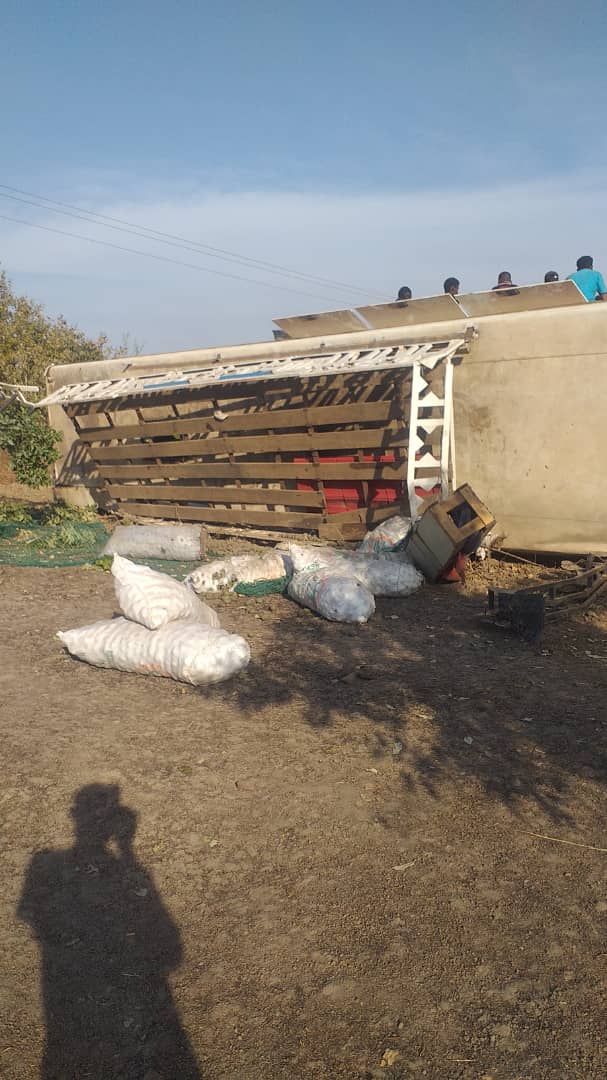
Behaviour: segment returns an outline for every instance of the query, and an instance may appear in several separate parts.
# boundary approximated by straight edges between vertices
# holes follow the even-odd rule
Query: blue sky
[[[607,6],[594,0],[577,6],[563,0],[504,5],[470,2],[421,5],[385,1],[376,9],[368,3],[199,3],[28,3],[5,0],[0,17],[4,54],[0,77],[4,110],[0,183],[126,220],[353,286],[347,290],[268,274],[0,198],[0,214],[265,281],[266,285],[239,282],[0,220],[0,261],[18,286],[93,334],[105,329],[117,341],[127,331],[149,351],[267,337],[273,315],[328,308],[366,299],[390,298],[404,282],[420,296],[439,290],[444,276],[457,274],[466,288],[489,287],[504,266],[521,282],[537,280],[547,268],[569,273],[578,254],[588,250],[607,267],[607,245],[602,224],[607,165],[605,47]]]

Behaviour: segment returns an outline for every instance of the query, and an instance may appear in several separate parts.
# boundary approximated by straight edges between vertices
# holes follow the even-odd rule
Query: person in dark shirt
[[[445,279],[443,286],[444,293],[449,294],[453,296],[457,296],[459,292],[460,284],[459,280],[455,277],[449,277]]]
[[[399,289],[397,297],[397,301],[407,301],[412,299],[412,291],[410,287],[407,286],[403,286]]]
[[[493,291],[507,289],[513,289],[518,287],[512,282],[511,273],[507,271],[501,271],[498,276],[497,284],[493,287]]]
[[[553,283],[559,281],[559,274],[555,271],[549,271],[545,273],[544,279],[544,283]]]

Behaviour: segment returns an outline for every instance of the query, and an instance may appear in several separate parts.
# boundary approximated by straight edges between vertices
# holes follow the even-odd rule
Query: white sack
[[[188,586],[162,573],[134,563],[116,554],[113,559],[112,570],[118,604],[126,617],[152,630],[156,629],[171,621],[182,619],[192,619],[212,627],[219,627],[219,619],[215,611],[201,601]]]
[[[245,668],[250,661],[250,649],[244,638],[191,620],[171,621],[157,630],[150,630],[139,624],[121,618],[102,620],[86,626],[58,633],[57,636],[71,654],[95,666],[142,674],[168,677],[195,685],[204,685],[223,681]]]
[[[303,571],[295,574],[288,586],[288,594],[301,604],[314,610],[327,619],[334,621],[359,623],[366,622],[375,610],[375,602],[372,594],[353,577],[343,575],[323,568]]]
[[[101,554],[106,555],[116,554],[142,558],[154,558],[181,561],[193,561],[202,558],[201,543],[201,528],[197,525],[168,524],[144,526],[140,525],[126,526],[118,525],[108,540]]]
[[[214,560],[197,568],[189,574],[185,580],[197,593],[214,592],[231,587],[239,583],[253,583],[265,580],[274,580],[284,577],[288,570],[285,566],[285,560],[278,551],[272,550],[262,554],[249,554],[237,555],[224,559]]]
[[[410,518],[397,515],[382,522],[374,529],[368,532],[360,544],[358,549],[361,553],[370,554],[379,554],[383,552],[394,551],[403,545],[411,529],[412,523]]]
[[[423,576],[411,562],[404,553],[391,553],[387,552],[382,555],[369,555],[328,547],[306,547],[291,543],[288,548],[295,572],[324,568],[341,575],[352,576],[376,596],[407,596],[417,590],[424,582]]]

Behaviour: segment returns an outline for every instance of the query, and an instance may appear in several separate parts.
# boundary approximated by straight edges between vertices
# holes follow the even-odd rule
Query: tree
[[[95,340],[89,338],[79,329],[70,325],[63,316],[53,319],[47,315],[41,305],[24,296],[17,296],[5,272],[0,270],[0,381],[15,383],[37,384],[43,391],[45,383],[45,370],[49,365],[104,360],[112,354],[106,335],[101,335]]]
[[[103,360],[124,353],[125,345],[115,352],[104,334],[93,340],[78,328],[70,325],[63,316],[52,319],[41,305],[26,297],[17,295],[5,272],[0,269],[0,382],[37,385],[43,394],[45,387],[45,371],[50,365]],[[48,468],[58,457],[59,435],[48,426],[45,415],[40,411],[31,411],[15,402],[0,412],[0,448],[8,452],[17,480],[31,486],[41,486],[48,483]]]

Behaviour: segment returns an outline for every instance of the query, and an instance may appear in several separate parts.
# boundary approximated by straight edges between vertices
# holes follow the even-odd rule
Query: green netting
[[[54,524],[41,524],[37,522],[0,521],[0,564],[27,567],[72,567],[88,565],[109,571],[113,557],[100,555],[110,534],[100,521],[89,522],[67,519]],[[181,580],[202,561],[173,561],[157,559],[143,559],[138,557],[132,560]],[[210,551],[207,558],[215,557]]]
[[[6,522],[0,523],[0,564],[20,566],[40,566],[57,567],[76,566],[92,562],[98,557],[109,535],[103,524],[96,522],[65,521],[53,525],[33,523]]]
[[[137,556],[127,556],[131,561],[140,565],[146,565],[153,569],[173,577],[179,580],[183,580],[192,570],[201,565],[204,560],[200,559],[193,561],[185,561],[144,558]],[[105,570],[110,570],[113,556],[103,556],[99,559],[95,561],[94,565]]]
[[[259,597],[271,594],[280,594],[284,593],[290,580],[288,576],[284,576],[280,578],[267,580],[262,580],[252,583],[246,583],[242,582],[235,585],[233,592],[241,595],[251,597]]]

